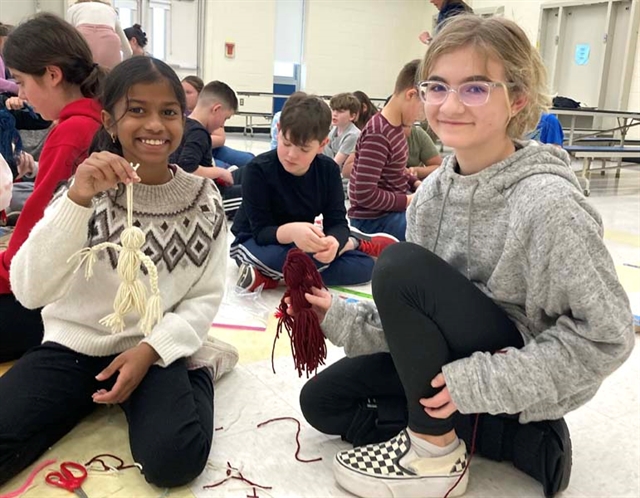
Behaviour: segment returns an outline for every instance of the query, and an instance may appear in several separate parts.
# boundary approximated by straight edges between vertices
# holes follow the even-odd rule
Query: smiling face
[[[179,147],[182,138],[184,126],[184,122],[179,101],[169,83],[164,80],[148,84],[137,84],[128,89],[127,97],[122,99],[116,104],[113,117],[103,110],[103,122],[105,127],[110,134],[115,134],[120,142],[125,159],[146,169],[167,167],[169,155]]]
[[[507,135],[507,126],[512,115],[522,107],[523,102],[511,104],[504,86],[498,86],[491,89],[487,103],[479,106],[466,106],[459,100],[458,95],[452,92],[448,94],[445,101],[439,105],[425,105],[425,113],[429,124],[444,144],[458,150],[484,150],[494,147],[498,147],[510,140]],[[426,79],[440,81],[449,85],[456,90],[460,84],[470,81],[506,82],[502,63],[492,58],[487,58],[476,49],[470,46],[466,46],[449,53],[441,55],[434,63]]]

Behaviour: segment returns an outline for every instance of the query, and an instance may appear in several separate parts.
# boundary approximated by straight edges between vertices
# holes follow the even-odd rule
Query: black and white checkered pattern
[[[450,471],[451,474],[454,474],[463,472],[467,464],[466,454],[463,458],[461,458],[457,459]]]
[[[400,458],[406,454],[409,449],[410,444],[407,432],[404,429],[399,435],[386,442],[364,446],[341,452],[336,457],[340,463],[351,470],[356,471],[383,476],[398,477],[413,475],[408,471],[400,467],[396,464]]]
[[[407,431],[403,430],[397,436],[386,442],[368,445],[341,452],[336,455],[337,461],[347,470],[375,477],[404,478],[426,477],[418,476],[411,470],[400,465],[399,460],[408,453],[411,445]],[[456,477],[463,472],[467,464],[467,456],[462,442],[462,449],[464,453],[456,460],[449,472],[449,476]],[[439,477],[445,477],[440,472]]]

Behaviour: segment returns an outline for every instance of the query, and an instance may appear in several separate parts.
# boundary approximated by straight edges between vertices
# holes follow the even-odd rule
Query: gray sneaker
[[[239,358],[238,350],[234,346],[212,336],[208,336],[202,347],[187,360],[188,369],[204,368],[208,368],[214,382],[218,380],[225,374],[231,371],[237,363]]]

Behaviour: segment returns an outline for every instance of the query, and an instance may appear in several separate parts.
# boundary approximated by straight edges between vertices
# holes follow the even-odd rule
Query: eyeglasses
[[[422,101],[428,105],[440,105],[444,103],[447,97],[450,92],[456,93],[460,102],[467,106],[481,106],[487,103],[492,89],[498,87],[504,87],[511,86],[511,84],[499,82],[468,82],[460,85],[455,89],[445,83],[437,81],[424,81],[417,84],[419,94]]]

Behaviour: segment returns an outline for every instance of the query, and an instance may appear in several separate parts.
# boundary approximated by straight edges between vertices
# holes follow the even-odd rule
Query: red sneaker
[[[350,227],[351,236],[361,241],[357,250],[358,250],[372,257],[377,258],[387,246],[399,242],[397,238],[389,234],[383,233],[367,234],[355,228]]]
[[[275,280],[268,277],[259,272],[256,268],[248,264],[244,263],[240,266],[239,275],[236,285],[249,291],[252,292],[262,285],[264,286],[263,289],[272,289],[276,288],[278,284],[278,280]]]

